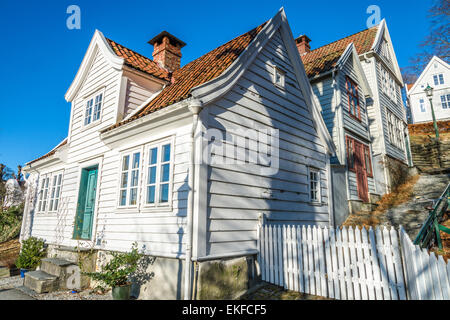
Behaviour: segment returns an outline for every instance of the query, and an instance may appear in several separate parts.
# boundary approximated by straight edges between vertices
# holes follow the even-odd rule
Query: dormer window
[[[94,96],[90,98],[86,101],[86,107],[84,125],[89,125],[89,124],[99,120],[101,116],[102,102],[103,98],[103,94],[101,93],[99,94]]]
[[[277,86],[281,88],[284,88],[285,86],[285,72],[279,68],[275,66],[274,65],[274,70],[273,83]]]

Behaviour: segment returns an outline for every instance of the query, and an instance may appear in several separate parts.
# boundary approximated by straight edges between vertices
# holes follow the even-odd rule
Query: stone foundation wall
[[[257,273],[256,260],[256,256],[248,256],[239,258],[208,261],[199,263],[198,274],[197,295],[195,298],[199,300],[229,300],[238,298],[258,283],[259,277]]]
[[[411,143],[411,148],[413,161],[414,165],[418,167],[421,171],[429,171],[433,170],[440,169],[450,168],[450,141],[431,141],[431,142],[424,144]]]

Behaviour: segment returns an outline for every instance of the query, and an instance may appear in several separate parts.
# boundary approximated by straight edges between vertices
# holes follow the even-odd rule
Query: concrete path
[[[6,289],[0,290],[0,300],[36,300],[36,299],[25,293],[19,290],[14,288],[15,289]]]

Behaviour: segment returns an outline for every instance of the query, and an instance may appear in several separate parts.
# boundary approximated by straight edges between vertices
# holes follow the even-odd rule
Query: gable
[[[433,72],[434,66],[436,63],[441,69],[439,70],[446,70],[448,73],[450,69],[450,65],[438,57],[437,56],[433,56],[433,57],[427,65],[417,80],[408,91],[409,96],[410,94],[423,93],[423,88],[421,88],[421,85],[426,85],[425,83],[425,79],[430,76]],[[450,78],[449,80],[446,81],[450,81]],[[432,85],[431,82],[430,85]]]
[[[395,75],[395,79],[399,82],[401,87],[405,86],[404,85],[403,80],[400,68],[398,63],[393,45],[387,25],[385,19],[383,19],[379,26],[376,38],[371,49],[372,50],[377,53],[393,73]],[[390,60],[388,61],[386,57],[387,55]]]
[[[66,101],[71,102],[77,94],[89,71],[98,51],[100,51],[104,57],[107,64],[112,68],[116,70],[121,70],[125,59],[118,57],[107,43],[106,39],[100,31],[96,30],[85,55],[74,79],[72,83],[66,93],[65,97]]]
[[[363,89],[365,96],[374,96],[371,89],[367,78],[364,72],[362,65],[355,47],[353,43],[348,45],[348,46],[337,63],[338,70],[343,70],[345,66],[351,64],[350,68],[352,72],[357,78],[357,82]],[[350,73],[347,75],[351,77]]]

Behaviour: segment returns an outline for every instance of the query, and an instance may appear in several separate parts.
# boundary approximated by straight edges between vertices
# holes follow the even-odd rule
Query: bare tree
[[[430,20],[430,30],[428,35],[420,45],[422,52],[415,57],[412,58],[410,62],[411,66],[406,68],[406,72],[418,75],[422,72],[432,57],[436,55],[448,63],[450,60],[450,0],[433,0],[433,5],[429,10],[428,17]]]

